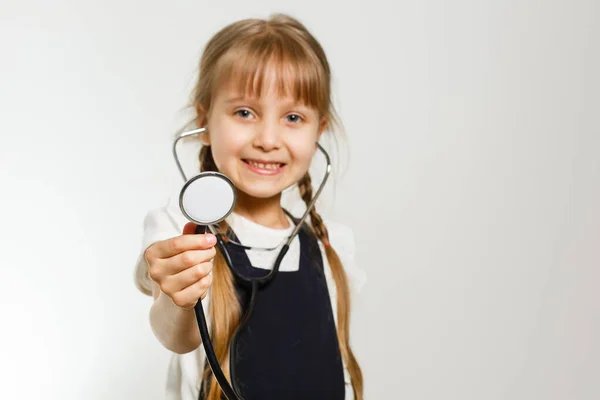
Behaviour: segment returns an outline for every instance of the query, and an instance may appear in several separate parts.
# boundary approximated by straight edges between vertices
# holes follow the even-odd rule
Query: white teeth
[[[282,165],[278,163],[276,164],[267,164],[259,163],[251,160],[247,160],[249,164],[258,168],[264,169],[275,170],[277,169]]]

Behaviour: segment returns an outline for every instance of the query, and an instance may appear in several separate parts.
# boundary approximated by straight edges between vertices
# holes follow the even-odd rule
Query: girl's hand
[[[174,304],[183,309],[192,309],[200,299],[205,297],[208,289],[212,282],[212,260],[216,253],[215,247],[216,239],[213,234],[194,234],[196,225],[190,222],[185,225],[182,235],[154,243],[146,249],[144,255],[148,265],[150,278],[157,284],[161,291],[171,298]]]

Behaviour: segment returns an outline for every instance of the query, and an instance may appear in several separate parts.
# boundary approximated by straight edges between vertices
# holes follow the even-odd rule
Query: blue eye
[[[296,114],[292,114],[287,116],[288,121],[294,123],[298,123],[302,121],[302,117]]]
[[[249,110],[245,109],[240,109],[235,112],[235,114],[245,119],[249,118],[251,116],[251,112]]]

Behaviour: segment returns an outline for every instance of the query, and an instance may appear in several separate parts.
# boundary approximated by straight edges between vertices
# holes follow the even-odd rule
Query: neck
[[[252,197],[238,190],[238,194],[234,210],[237,214],[246,218],[258,224],[275,229],[284,229],[289,228],[290,224],[281,206],[281,193],[275,196],[267,199]]]

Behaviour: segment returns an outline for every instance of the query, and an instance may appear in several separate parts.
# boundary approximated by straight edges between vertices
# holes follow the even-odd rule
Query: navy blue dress
[[[258,291],[250,319],[239,333],[236,345],[237,356],[235,362],[236,386],[245,400],[343,400],[346,396],[342,360],[336,333],[335,322],[324,272],[323,260],[316,237],[305,225],[298,233],[300,244],[300,263],[298,271],[279,272],[274,280]],[[238,246],[226,245],[234,266],[243,276],[258,277],[266,275],[269,271],[253,267],[244,250]],[[236,282],[236,287],[242,310],[246,310],[250,295],[250,289]],[[200,400],[204,396],[201,389]]]

